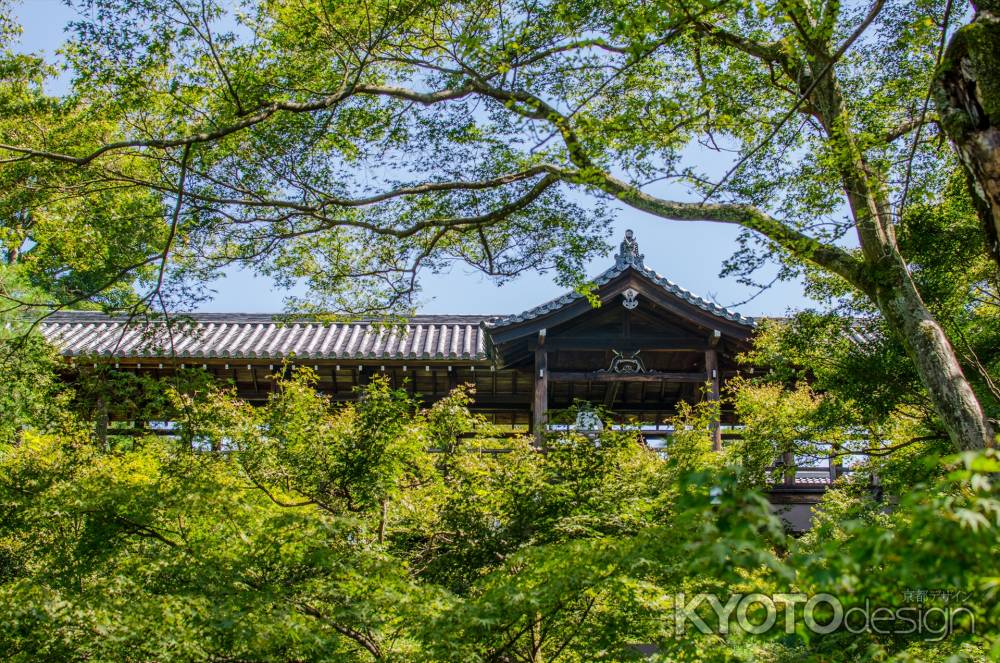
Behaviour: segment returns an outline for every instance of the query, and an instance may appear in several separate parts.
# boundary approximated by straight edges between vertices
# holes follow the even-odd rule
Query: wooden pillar
[[[537,445],[542,446],[546,423],[548,380],[547,351],[544,346],[546,329],[539,332],[538,343],[535,353],[534,389],[532,412],[533,418],[532,427]]]
[[[783,476],[782,474],[783,484],[787,486],[794,486],[796,483],[796,476],[795,457],[793,451],[785,451],[782,456]]]
[[[104,449],[107,450],[107,440],[109,424],[109,413],[107,404],[103,396],[99,394],[96,404],[96,412],[95,433],[97,440]]]
[[[841,457],[837,455],[840,451],[839,446],[832,446],[829,461],[829,476],[831,484],[837,480],[843,473],[843,466]]]
[[[705,351],[705,368],[710,384],[708,396],[710,401],[718,402],[720,398],[720,388],[718,358],[717,350],[713,347]],[[711,427],[713,444],[713,450],[717,452],[722,452],[722,435],[720,422],[717,417],[712,423]]]

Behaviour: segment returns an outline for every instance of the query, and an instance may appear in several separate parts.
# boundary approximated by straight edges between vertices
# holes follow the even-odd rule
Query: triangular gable
[[[754,328],[754,320],[702,298],[679,286],[645,265],[631,231],[627,231],[625,240],[621,244],[615,265],[596,277],[597,295],[604,306],[620,298],[627,307],[634,301],[636,307],[645,298],[677,317],[677,321],[741,342],[749,338]],[[569,292],[555,299],[517,314],[491,319],[484,323],[493,346],[503,345],[536,335],[542,330],[565,324],[594,310],[586,298],[576,292]]]

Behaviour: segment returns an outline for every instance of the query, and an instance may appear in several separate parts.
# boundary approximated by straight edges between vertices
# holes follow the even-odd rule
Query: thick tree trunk
[[[988,252],[1000,266],[1000,0],[979,0],[973,20],[954,34],[946,50],[933,85],[934,98],[944,131],[953,144],[969,180],[970,190],[986,235]]]
[[[928,309],[914,283],[896,241],[895,230],[882,178],[874,172],[854,138],[837,81],[832,75],[815,88],[813,99],[832,142],[841,147],[844,166],[841,171],[846,195],[857,227],[859,243],[868,275],[866,284],[856,284],[873,297],[888,325],[900,338],[929,396],[935,410],[955,447],[959,450],[980,449],[994,446],[994,432],[973,389],[964,374],[953,347],[943,329]],[[812,64],[812,71],[820,71],[825,62]]]
[[[935,409],[956,448],[960,450],[980,449],[994,446],[994,431],[966,377],[945,332],[928,310],[901,260],[895,266],[894,273],[887,283],[876,286],[877,303],[890,327],[899,335],[908,354],[916,366],[917,372],[929,395]]]
[[[832,54],[815,55],[816,44],[811,44],[805,62],[790,62],[782,56],[776,60],[769,54],[749,53],[785,67],[791,79],[797,81],[801,95],[809,99],[809,112],[820,122],[827,134],[828,148],[835,151],[843,187],[852,212],[862,254],[856,258],[815,240],[775,221],[747,213],[747,207],[699,205],[690,206],[659,200],[606,175],[598,185],[628,205],[669,219],[686,220],[701,218],[740,224],[766,236],[792,254],[840,276],[873,299],[891,330],[900,338],[951,441],[958,450],[980,449],[995,446],[994,430],[966,376],[944,330],[925,305],[909,273],[895,236],[894,214],[886,188],[886,173],[871,165],[853,133],[853,126],[835,75]],[[595,168],[586,158],[574,161],[583,170]],[[581,177],[576,183],[590,184],[594,181]],[[1000,93],[989,98],[1000,105]],[[1000,0],[987,0],[998,5]]]

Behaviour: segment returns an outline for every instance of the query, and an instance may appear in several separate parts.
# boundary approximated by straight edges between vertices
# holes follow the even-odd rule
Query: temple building
[[[93,312],[59,312],[46,319],[40,330],[78,368],[111,364],[118,370],[165,377],[178,368],[200,367],[236,387],[242,399],[263,402],[273,388],[273,374],[283,366],[308,365],[318,373],[320,389],[339,402],[356,398],[356,388],[380,373],[429,405],[463,382],[475,385],[474,410],[500,426],[537,435],[548,426],[550,413],[581,403],[600,404],[617,418],[639,428],[650,446],[661,446],[670,435],[665,421],[674,414],[678,403],[718,398],[727,380],[748,368],[737,363],[737,356],[751,346],[755,321],[693,294],[648,267],[631,230],[627,232],[611,267],[594,278],[596,305],[575,291],[511,316],[418,315],[401,324],[386,325],[372,319],[333,324],[274,315],[201,313],[186,314],[180,324],[138,323]],[[775,503],[812,503],[830,479],[828,470],[801,472],[773,490]],[[725,408],[712,432],[718,449],[727,435],[738,435],[738,423]]]
[[[475,409],[498,424],[537,432],[545,424],[547,411],[567,408],[579,401],[600,404],[624,420],[655,426],[674,413],[677,402],[717,397],[726,380],[739,370],[735,356],[748,348],[755,321],[692,294],[647,267],[629,230],[612,266],[594,279],[599,307],[574,291],[515,315],[491,316],[446,315],[416,316],[401,325],[387,325],[374,321],[323,323],[263,314],[187,314],[168,331],[163,323],[140,323],[89,312],[60,312],[48,318],[41,328],[44,335],[77,364],[112,362],[120,369],[165,377],[176,368],[201,366],[223,380],[231,380],[245,400],[266,400],[276,366],[286,363],[311,365],[318,372],[320,388],[338,400],[350,400],[355,388],[379,372],[429,403],[463,382],[476,386]],[[726,412],[722,424],[734,423]]]

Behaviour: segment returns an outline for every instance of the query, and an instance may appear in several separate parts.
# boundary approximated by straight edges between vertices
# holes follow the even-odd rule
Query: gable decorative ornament
[[[615,257],[617,268],[622,269],[629,265],[640,269],[644,268],[644,255],[639,253],[639,247],[632,230],[628,229],[625,233],[625,237],[620,245],[619,253]]]
[[[622,293],[624,298],[623,305],[627,310],[634,310],[638,305],[637,295],[640,293],[632,288],[628,288]]]
[[[616,350],[611,350],[614,356],[608,369],[602,369],[598,372],[612,373],[617,374],[641,374],[647,372],[639,355],[641,351],[635,351],[627,356],[623,353]]]

